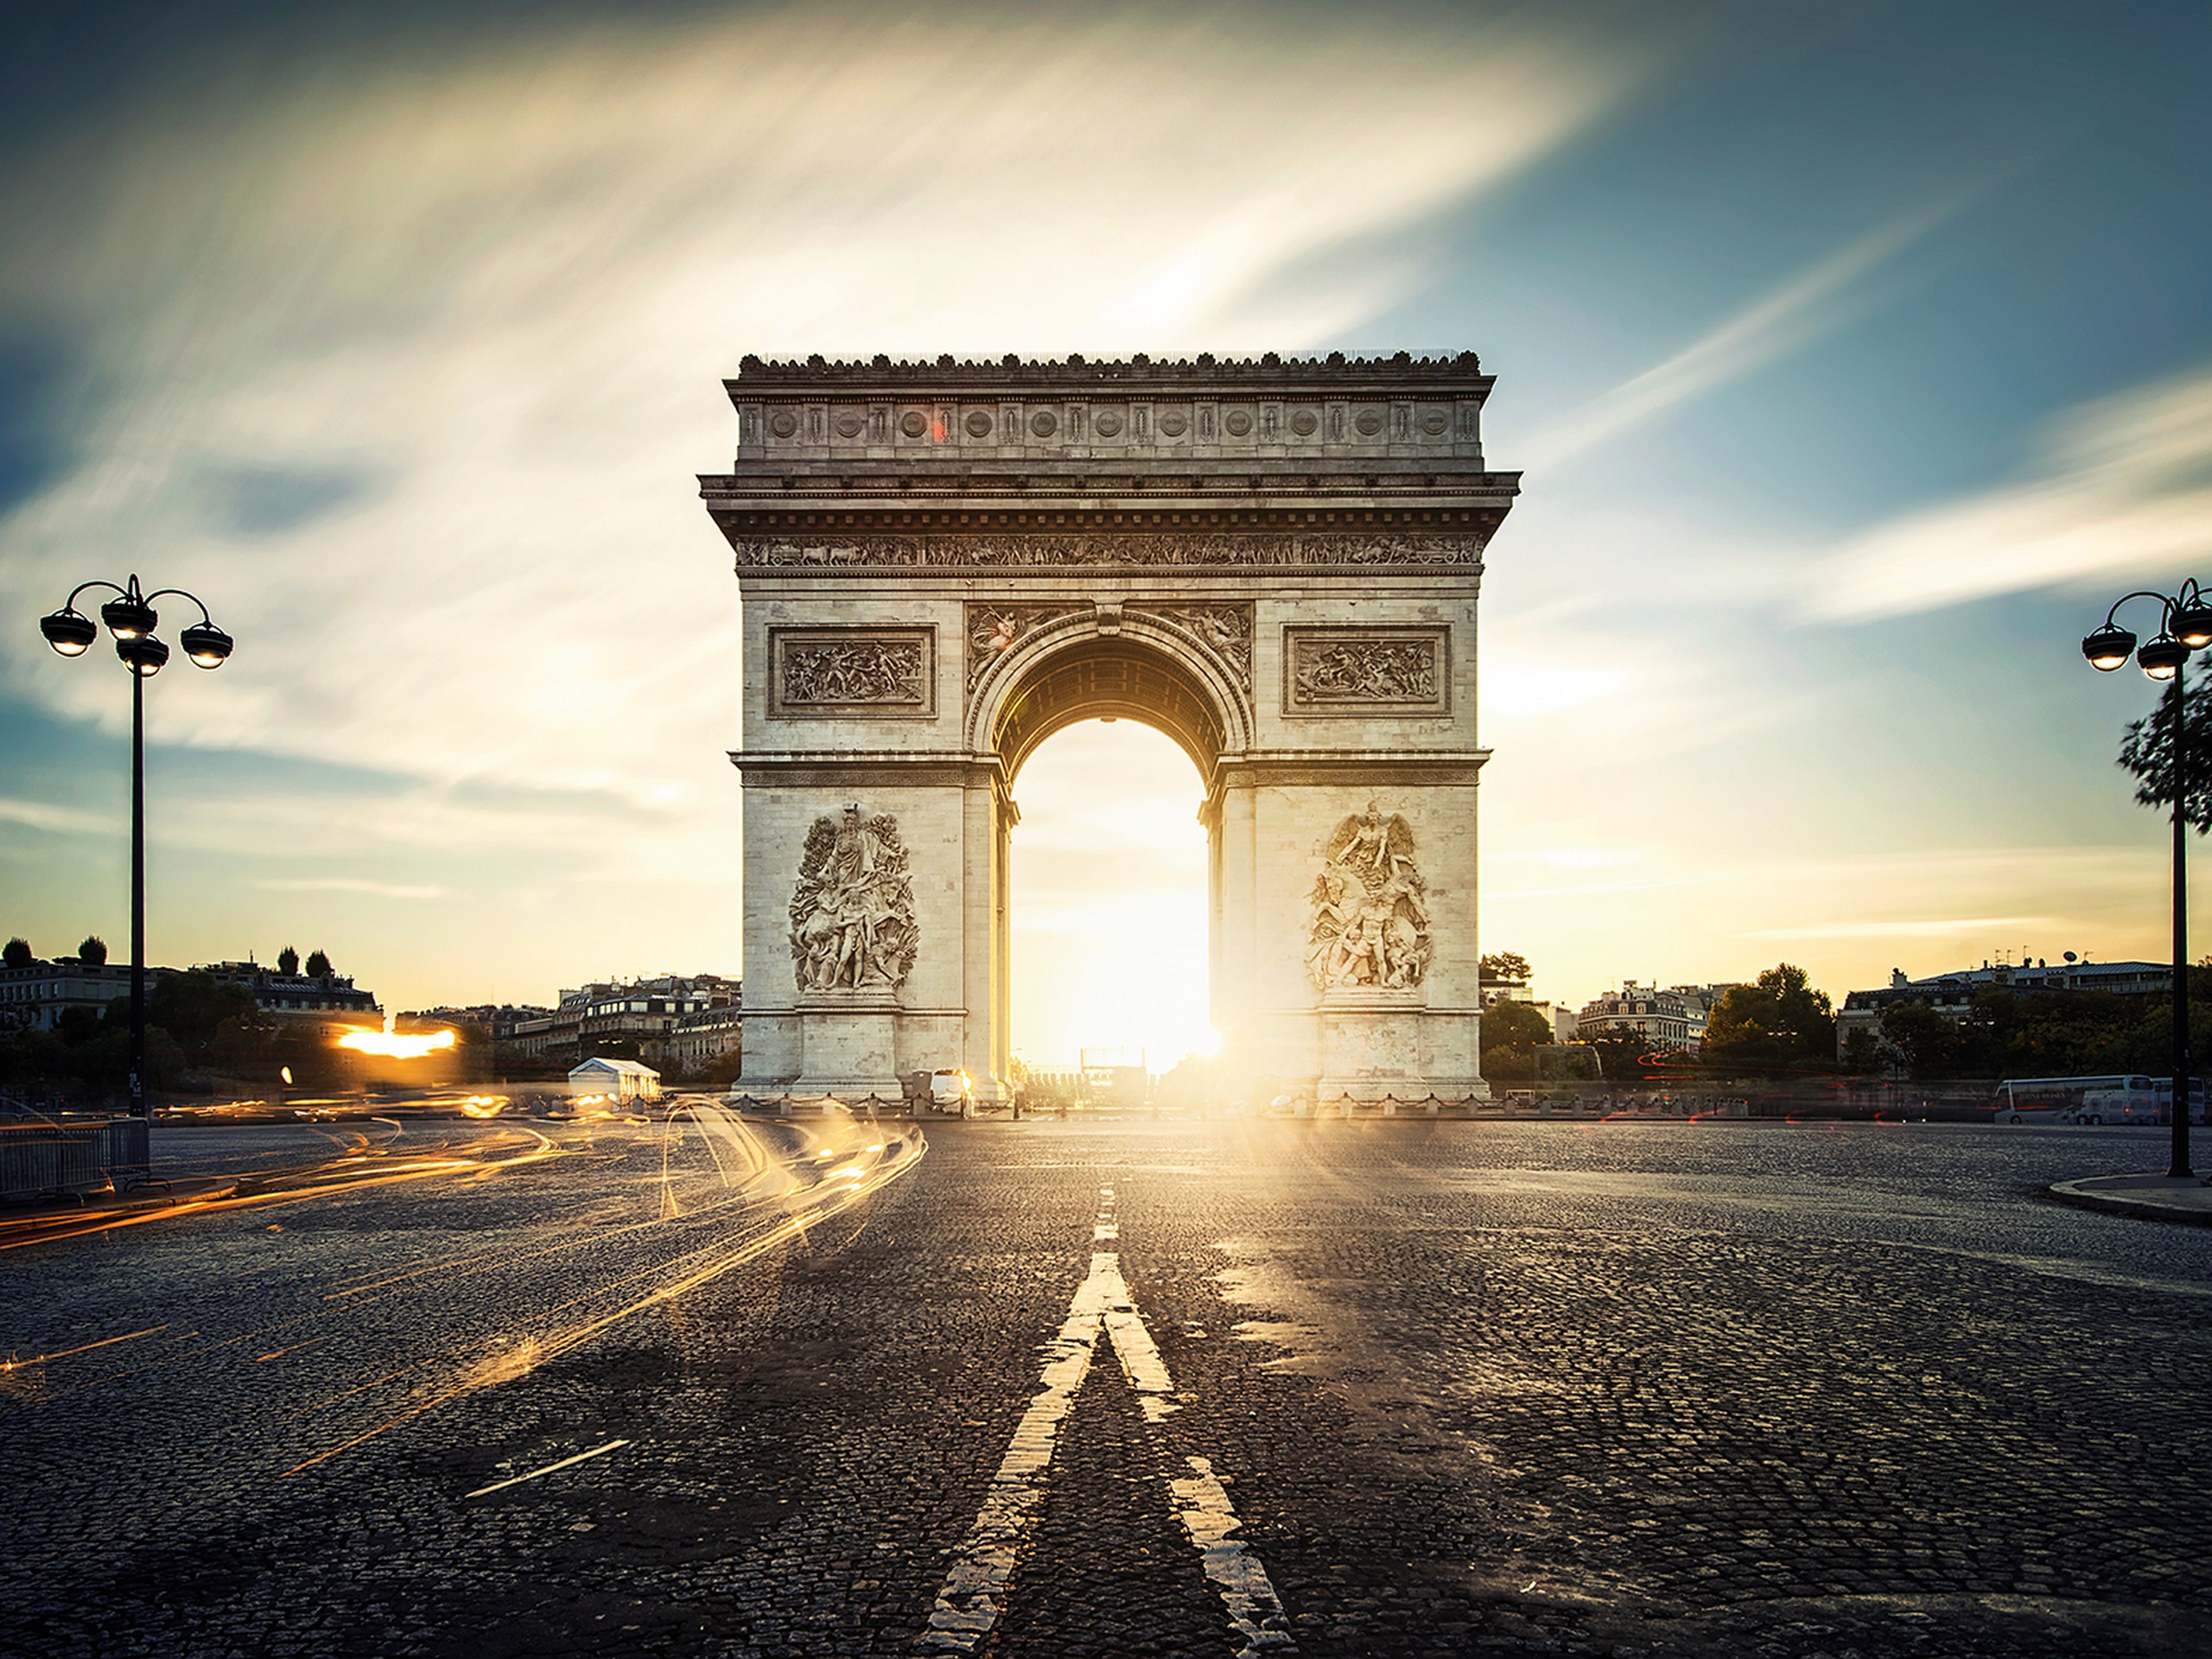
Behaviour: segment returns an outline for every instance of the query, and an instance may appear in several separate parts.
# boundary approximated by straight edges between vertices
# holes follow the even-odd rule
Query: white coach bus
[[[2109,1075],[2047,1078],[2006,1079],[1999,1084],[1995,1100],[1995,1122],[2010,1124],[2151,1124],[2159,1121],[2172,1085],[2162,1089],[2146,1075]],[[2202,1101],[2201,1084],[2192,1092],[2193,1100]]]
[[[2013,1124],[2156,1124],[2166,1122],[2172,1092],[2171,1078],[2153,1078],[2139,1074],[2006,1080],[1999,1084],[1994,1103],[1996,1122]],[[2190,1121],[2196,1123],[2208,1122],[2205,1079],[2192,1078],[2189,1090]]]

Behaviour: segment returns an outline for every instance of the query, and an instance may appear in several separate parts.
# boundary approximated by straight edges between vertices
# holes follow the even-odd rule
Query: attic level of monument
[[[1480,470],[1480,413],[1493,380],[1455,362],[1208,365],[1167,376],[1127,365],[1017,363],[995,368],[891,364],[801,366],[751,363],[725,387],[739,417],[739,461],[864,460],[970,468],[976,461],[1027,459],[1068,468],[1128,458],[1173,463],[1235,459],[1271,473],[1334,463],[1390,461],[1389,470]]]
[[[840,573],[1042,564],[1240,566],[1275,569],[1473,569],[1518,492],[1518,474],[1490,471],[1482,456],[1481,411],[1492,384],[1472,357],[1398,359],[1067,362],[774,364],[751,358],[728,386],[740,433],[731,471],[700,479],[702,499],[744,567]]]

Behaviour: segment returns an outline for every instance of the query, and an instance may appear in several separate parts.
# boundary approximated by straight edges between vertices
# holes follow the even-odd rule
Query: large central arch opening
[[[1186,749],[1144,719],[1110,716],[1065,722],[1027,750],[1015,781],[1021,817],[1009,844],[1011,1049],[1035,1074],[1071,1073],[1085,1053],[1142,1054],[1151,1072],[1164,1073],[1187,1054],[1210,1052],[1208,836],[1198,814],[1206,790]]]
[[[1213,847],[1201,811],[1224,751],[1243,743],[1238,704],[1222,663],[1200,642],[1162,619],[1133,617],[1104,625],[1080,614],[1037,635],[994,676],[988,740],[1005,762],[1020,817],[1007,842],[1006,948],[1008,1048],[1031,1074],[1070,1081],[1086,1058],[1122,1067],[1142,1062],[1155,1075],[1217,1046],[1210,1010],[1216,900]]]
[[[1210,774],[1228,741],[1220,713],[1189,671],[1160,649],[1124,637],[1105,636],[1081,639],[1060,648],[1025,674],[1000,711],[992,736],[1011,776],[1019,773],[1028,758],[1046,739],[1076,721],[1130,719],[1143,722],[1173,741],[1199,770],[1202,784],[1211,782]]]

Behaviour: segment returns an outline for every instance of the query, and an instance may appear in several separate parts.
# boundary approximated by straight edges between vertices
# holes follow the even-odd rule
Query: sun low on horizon
[[[1031,1065],[1073,1066],[1085,1050],[1143,1051],[1150,1071],[1163,1073],[1187,1055],[1209,1053],[1218,1044],[1208,1020],[1207,833],[1198,814],[1205,795],[1196,766],[1172,739],[1138,721],[1082,721],[1048,739],[1017,774],[1013,792],[1022,813],[1011,841],[1012,1050]]]

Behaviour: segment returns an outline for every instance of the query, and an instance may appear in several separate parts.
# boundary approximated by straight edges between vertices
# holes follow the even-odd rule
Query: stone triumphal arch
[[[1007,838],[1020,818],[1010,785],[1027,755],[1062,726],[1103,715],[1149,722],[1190,753],[1207,787],[1211,1017],[1235,1071],[1324,1097],[1459,1100],[1483,1093],[1478,1049],[1476,619],[1483,550],[1517,493],[1518,475],[1485,469],[1479,416],[1492,381],[1470,353],[1446,359],[955,363],[769,363],[748,357],[727,388],[739,417],[733,470],[700,480],[709,510],[734,547],[743,607],[742,814],[746,975],[741,1090],[759,1095],[896,1092],[901,1073],[959,1065],[989,1090],[1008,1073]]]

